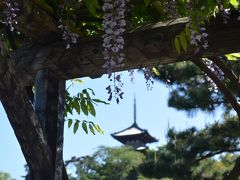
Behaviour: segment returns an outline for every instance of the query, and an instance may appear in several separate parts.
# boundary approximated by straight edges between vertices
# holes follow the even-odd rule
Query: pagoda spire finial
[[[134,124],[136,124],[136,118],[137,120],[136,113],[136,95],[134,93]]]

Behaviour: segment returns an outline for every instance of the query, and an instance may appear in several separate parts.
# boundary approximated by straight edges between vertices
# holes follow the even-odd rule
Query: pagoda
[[[120,142],[125,145],[131,146],[136,150],[140,150],[138,151],[144,150],[147,148],[147,144],[150,143],[157,142],[158,140],[150,135],[147,130],[143,129],[139,127],[136,121],[136,98],[134,95],[134,120],[133,124],[129,127],[121,131],[114,133],[111,134],[112,137]]]

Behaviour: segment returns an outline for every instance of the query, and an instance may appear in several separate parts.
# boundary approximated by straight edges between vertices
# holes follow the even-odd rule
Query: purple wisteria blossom
[[[224,72],[215,64],[209,59],[205,58],[204,61],[206,65],[220,80],[224,80]],[[218,92],[218,88],[216,84],[214,83],[212,79],[205,74],[206,78],[206,79],[209,83],[210,85],[209,90],[213,91]]]
[[[3,23],[10,27],[11,32],[12,31],[16,28],[15,27],[18,23],[16,19],[17,15],[18,10],[19,12],[18,4],[15,2],[11,0],[7,0],[2,3],[5,4],[5,9],[3,11],[4,16],[5,14]]]
[[[191,25],[190,22],[188,25],[187,23],[187,28],[189,28],[190,32],[190,44],[196,46],[200,46],[199,48],[196,49],[195,53],[197,54],[199,51],[201,46],[201,49],[202,47],[204,50],[208,48],[208,43],[207,39],[208,35],[206,31],[206,28],[200,26],[198,27],[198,31],[194,30]]]
[[[107,74],[108,72],[109,77],[111,77],[112,69],[122,67],[123,65],[122,63],[125,57],[125,56],[121,51],[123,50],[124,46],[124,40],[123,36],[122,36],[125,30],[126,23],[124,19],[124,15],[126,6],[126,4],[125,0],[105,0],[102,8],[105,13],[103,17],[103,29],[105,33],[102,37],[103,37],[103,49],[104,47],[103,53],[105,61],[105,64],[102,66],[107,69]]]
[[[62,20],[59,20],[60,24],[58,27],[60,30],[62,34],[62,38],[66,43],[67,41],[66,49],[69,49],[71,46],[71,44],[76,44],[77,42],[77,38],[80,36],[76,33],[74,33],[69,30],[68,26],[64,25],[62,22]]]
[[[196,54],[200,51],[200,49],[206,50],[208,47],[208,43],[207,39],[208,35],[205,27],[202,26],[200,22],[202,22],[206,21],[205,17],[200,16],[197,14],[192,14],[189,19],[189,23],[187,23],[186,28],[188,28],[190,32],[190,44],[198,47],[197,48],[195,51],[195,55]],[[186,8],[189,12],[190,11],[192,10],[190,9],[197,10],[195,5],[194,4],[198,2],[196,1],[188,1],[190,2],[186,3]],[[205,6],[201,6],[200,10],[203,11],[204,11],[206,7]]]
[[[112,86],[108,86],[107,88],[109,96],[109,100],[111,100],[113,96],[113,94],[116,99],[117,103],[119,103],[119,99],[121,99],[123,94],[122,89],[121,76],[118,74],[114,73],[114,75],[112,78],[112,73],[113,69],[118,68],[120,68],[124,66],[123,62],[125,58],[125,54],[122,51],[124,47],[124,41],[123,34],[125,30],[126,22],[124,18],[124,16],[126,9],[126,0],[104,0],[104,4],[103,4],[102,8],[105,14],[104,13],[103,20],[103,29],[105,33],[102,37],[103,39],[103,53],[105,62],[103,66],[107,71],[110,81],[113,82],[113,89]]]
[[[135,75],[135,70],[133,69],[129,70],[128,70],[131,82],[134,83]]]
[[[146,81],[146,85],[148,90],[152,90],[154,82],[153,79],[155,76],[151,68],[142,68],[143,74],[144,72],[144,77]]]

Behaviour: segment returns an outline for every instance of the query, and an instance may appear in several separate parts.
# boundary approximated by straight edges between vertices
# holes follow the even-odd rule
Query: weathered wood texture
[[[31,170],[35,172],[34,179],[39,179],[38,177],[40,176],[44,179],[50,179],[49,175],[50,175],[52,165],[51,164],[51,153],[50,148],[47,141],[46,136],[42,130],[41,126],[34,112],[33,107],[30,101],[28,96],[25,91],[25,89],[21,87],[19,81],[14,72],[14,66],[9,65],[8,71],[6,71],[4,75],[0,75],[1,80],[0,83],[0,99],[7,114],[9,120],[16,136],[21,147],[24,156]]]
[[[55,77],[52,73],[47,70],[42,70],[37,73],[35,84],[35,111],[40,122],[42,126],[43,131],[46,133],[47,141],[50,147],[52,160],[51,158],[51,179],[60,180],[67,180],[66,171],[65,167],[63,165],[63,137],[64,121],[65,99],[65,80],[61,80]]]
[[[34,110],[39,122],[40,122],[41,126],[44,132],[45,130],[46,116],[47,116],[46,112],[47,96],[47,70],[40,70],[36,75],[35,82],[35,86],[34,103]]]
[[[58,96],[58,115],[57,126],[57,130],[56,135],[57,133],[55,152],[56,150],[55,161],[55,171],[54,180],[67,180],[68,178],[65,167],[64,168],[63,153],[63,148],[64,130],[64,125],[65,119],[64,121],[65,103],[65,97],[66,91],[65,80],[59,80],[58,87],[59,85]]]
[[[80,39],[77,44],[69,50],[66,50],[64,42],[60,41],[43,45],[36,45],[20,49],[14,52],[14,56],[17,66],[17,72],[23,83],[26,84],[34,78],[37,71],[41,69],[48,69],[59,77],[64,79],[68,79],[87,76],[94,77],[100,76],[106,72],[102,67],[104,63],[102,52],[102,43],[100,37],[89,37],[91,38]],[[178,61],[189,60],[195,56],[194,50],[193,46],[188,48],[188,52],[180,55],[175,51],[172,43],[175,36],[183,30],[188,21],[187,17],[169,22],[162,22],[144,27],[133,32],[126,34],[125,38],[126,40],[125,53],[127,57],[124,68],[115,69],[115,71],[119,71],[136,68],[154,66],[161,64],[173,63]],[[222,23],[222,18],[216,18],[211,21],[211,25],[207,26],[209,48],[203,52],[203,57],[211,57],[239,51],[240,47],[240,24],[237,20],[237,14],[232,13],[227,25]]]

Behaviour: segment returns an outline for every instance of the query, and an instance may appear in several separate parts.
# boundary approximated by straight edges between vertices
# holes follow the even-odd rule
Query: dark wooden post
[[[64,168],[63,155],[63,146],[64,124],[64,120],[65,102],[65,91],[66,87],[65,84],[65,80],[59,80],[59,89],[58,94],[59,92],[58,101],[58,114],[57,129],[56,148],[55,168],[55,173],[54,180],[58,180],[62,179],[64,180],[68,179],[68,178],[65,167]]]
[[[64,122],[65,100],[65,80],[59,80],[52,74],[46,70],[40,70],[37,74],[35,81],[35,102],[34,106],[35,108],[35,112],[38,118],[47,137],[47,140],[51,150],[51,167],[52,165],[51,172],[51,179],[58,180],[67,179],[67,174],[64,166],[63,165],[63,136]],[[31,178],[34,179],[36,178]]]
[[[35,89],[34,106],[34,110],[43,129],[44,132],[45,130],[46,113],[47,93],[47,71],[43,70],[41,70],[37,73],[35,81]]]

